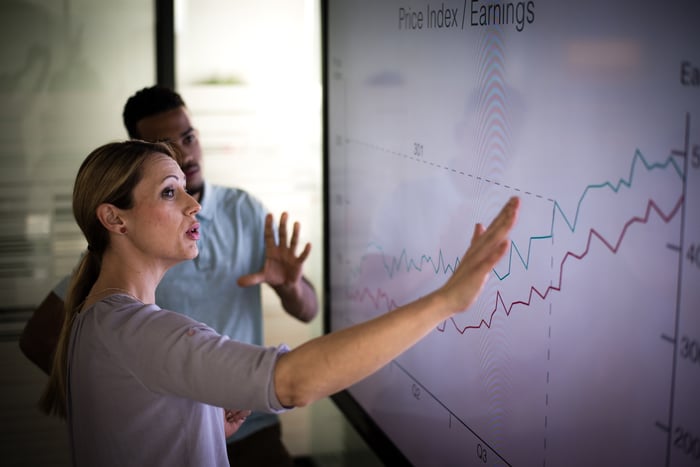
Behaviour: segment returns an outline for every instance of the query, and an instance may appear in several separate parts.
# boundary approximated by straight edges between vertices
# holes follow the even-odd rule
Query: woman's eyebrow
[[[180,179],[177,175],[171,174],[169,174],[162,179],[161,183],[165,181],[170,178],[174,178],[177,181],[181,180]]]

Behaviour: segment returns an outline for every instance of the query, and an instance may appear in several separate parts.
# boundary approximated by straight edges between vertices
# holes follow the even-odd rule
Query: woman
[[[471,245],[452,277],[437,291],[368,322],[314,339],[290,351],[286,347],[266,348],[234,342],[185,316],[154,305],[155,288],[166,270],[181,261],[196,257],[199,226],[195,216],[201,207],[185,190],[185,179],[172,148],[164,144],[128,141],[104,145],[91,153],[81,165],[74,185],[73,208],[75,217],[88,243],[88,250],[73,277],[66,303],[66,314],[49,384],[41,402],[45,411],[67,417],[75,465],[228,465],[224,433],[241,424],[246,412],[229,412],[222,422],[222,408],[234,407],[274,412],[305,405],[343,389],[381,368],[455,313],[467,308],[479,294],[490,271],[509,247],[508,234],[517,216],[519,201],[513,197],[487,230],[476,225]],[[271,233],[272,218],[268,216],[266,232]],[[294,234],[289,245],[297,245]]]

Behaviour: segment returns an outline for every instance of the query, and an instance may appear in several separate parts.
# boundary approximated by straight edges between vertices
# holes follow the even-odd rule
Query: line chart
[[[586,197],[594,190],[608,189],[617,195],[623,187],[632,189],[637,169],[649,172],[656,170],[669,170],[678,175],[679,185],[683,178],[683,170],[676,160],[678,156],[672,152],[664,161],[651,163],[647,160],[638,148],[631,160],[628,176],[616,180],[586,185],[578,199],[573,215],[567,216],[559,202],[553,201],[551,220],[548,234],[529,236],[526,254],[522,254],[516,243],[512,240],[509,248],[507,272],[501,274],[494,268],[494,274],[500,282],[511,276],[513,257],[517,257],[525,270],[529,270],[533,242],[554,238],[555,224],[557,217],[561,218],[570,232],[575,233],[578,225],[579,215]],[[481,319],[477,325],[459,326],[452,317],[450,321],[458,332],[463,333],[469,329],[490,328],[493,317],[500,305],[507,317],[515,305],[529,306],[535,294],[544,300],[551,291],[560,291],[563,280],[564,263],[570,258],[582,260],[588,252],[593,237],[598,238],[611,252],[616,253],[628,228],[634,223],[646,223],[653,209],[666,223],[676,214],[682,202],[681,197],[669,214],[664,214],[653,200],[649,200],[643,217],[635,216],[625,223],[621,233],[616,241],[608,241],[595,229],[590,229],[585,249],[582,253],[567,251],[561,260],[557,285],[550,285],[541,292],[535,285],[531,285],[528,298],[506,304],[500,291],[496,292],[493,309],[488,316],[488,320]],[[402,249],[398,257],[385,255],[382,246],[371,241],[367,248],[380,253],[384,269],[391,280],[398,271],[413,271],[422,272],[427,266],[436,274],[450,274],[460,264],[459,256],[448,262],[442,249],[438,250],[436,261],[431,254],[422,254],[417,258],[410,258],[406,249]],[[388,292],[379,289],[374,293],[366,287],[360,290],[348,291],[348,297],[359,302],[368,299],[373,302],[376,310],[381,301],[386,311],[398,307],[397,301],[390,297]],[[363,255],[352,275],[358,277],[367,254]],[[369,146],[374,149],[400,155],[398,151],[388,151],[379,147]],[[444,333],[444,325],[437,329]],[[412,157],[407,160],[416,161]]]
[[[489,223],[509,196],[520,196],[522,206],[507,249],[469,309],[441,321],[413,346],[381,370],[345,392],[354,405],[338,404],[380,454],[386,448],[402,455],[385,459],[387,465],[435,466],[537,465],[542,467],[604,465],[657,465],[679,467],[700,463],[700,149],[700,101],[697,97],[698,29],[692,26],[700,6],[686,0],[654,4],[538,0],[519,3],[478,1],[330,2],[328,48],[325,67],[326,126],[327,314],[328,332],[377,317],[431,293],[459,267],[476,223]],[[464,28],[450,28],[445,18],[464,17]]]
[[[593,237],[597,238],[602,244],[614,254],[617,252],[630,226],[637,223],[642,224],[647,223],[652,211],[656,212],[661,219],[667,223],[676,216],[682,205],[684,199],[680,198],[670,213],[665,213],[650,199],[647,205],[647,208],[643,217],[636,216],[625,223],[624,228],[617,240],[613,243],[609,242],[596,231],[592,229],[589,232],[585,250],[578,254],[571,252],[566,253],[560,264],[558,281],[556,286],[549,286],[542,292],[532,285],[527,299],[514,301],[507,306],[500,291],[496,293],[495,304],[488,321],[481,320],[479,324],[475,326],[467,326],[460,328],[456,323],[453,317],[449,319],[460,334],[464,334],[468,329],[478,329],[482,327],[491,328],[491,323],[494,315],[497,311],[499,306],[503,308],[506,316],[510,315],[512,308],[517,305],[529,306],[535,294],[544,301],[551,292],[561,292],[562,290],[564,265],[569,258],[581,260],[589,253]],[[438,331],[445,332],[445,326],[438,327]]]
[[[500,291],[496,292],[495,304],[488,321],[481,320],[478,325],[460,327],[455,323],[454,318],[449,318],[456,329],[461,335],[470,329],[490,328],[493,315],[498,311],[499,307],[503,308],[506,315],[510,315],[512,308],[517,305],[529,306],[535,294],[544,301],[551,292],[560,292],[562,289],[564,266],[568,259],[583,260],[589,252],[593,238],[597,238],[599,242],[614,254],[618,251],[628,229],[635,224],[644,224],[648,222],[652,212],[656,213],[662,221],[667,223],[676,216],[682,206],[683,198],[681,197],[669,213],[664,213],[653,200],[649,200],[643,216],[636,216],[625,222],[623,230],[615,241],[610,242],[593,229],[590,230],[584,251],[579,253],[567,251],[560,264],[558,281],[556,286],[550,285],[543,291],[538,290],[535,286],[530,286],[530,293],[527,299],[514,301],[507,305],[504,301]],[[375,294],[367,286],[360,290],[348,290],[348,298],[360,302],[369,299],[377,310],[383,302],[382,311],[389,311],[400,305],[384,291],[378,288]],[[444,324],[436,329],[443,333],[446,327]],[[433,269],[438,269],[451,270],[451,266]],[[509,273],[498,279],[502,280],[507,279]],[[441,252],[438,265],[443,263]],[[423,255],[421,261],[430,257]],[[410,259],[407,264],[414,264]]]
[[[527,248],[519,247],[516,241],[511,241],[506,263],[508,268],[502,274],[495,268],[493,273],[497,286],[491,293],[491,307],[484,317],[472,324],[461,324],[453,317],[436,327],[436,335],[444,335],[450,327],[458,335],[471,335],[468,331],[491,330],[499,310],[508,318],[516,307],[531,307],[536,301],[547,302],[554,292],[563,293],[577,284],[567,285],[566,270],[576,263],[583,262],[594,251],[607,251],[612,258],[619,253],[633,229],[646,226],[655,220],[662,224],[668,224],[683,214],[686,201],[685,190],[690,150],[687,141],[685,151],[672,150],[666,158],[657,162],[650,162],[640,150],[635,150],[627,176],[585,186],[575,204],[575,209],[568,216],[559,201],[551,200],[552,206],[547,235],[531,235],[526,239]],[[616,235],[604,235],[596,226],[586,227],[585,242],[581,248],[564,250],[557,261],[556,275],[548,285],[529,284],[527,295],[507,299],[503,290],[513,277],[513,263],[521,264],[523,272],[530,271],[535,241],[555,240],[555,225],[564,225],[569,233],[581,238],[580,214],[593,193],[610,193],[613,197],[607,201],[609,209],[624,188],[631,192],[637,200],[642,198],[653,179],[646,179],[643,186],[635,184],[642,174],[665,173],[675,177],[676,186],[669,191],[675,193],[675,202],[667,192],[663,205],[651,196],[647,198],[640,213],[627,217]],[[459,264],[459,257],[446,254],[440,247],[435,254],[424,253],[414,256],[410,255],[407,248],[402,248],[397,255],[387,253],[381,243],[371,241],[365,247],[367,252],[360,256],[354,268],[349,265],[351,282],[346,285],[345,298],[358,306],[368,305],[378,314],[394,309],[412,298],[404,295],[399,299],[388,289],[381,285],[360,284],[365,261],[376,261],[377,255],[381,258],[378,262],[389,283],[411,273],[426,273],[436,276],[451,274]],[[404,376],[422,389],[423,393],[431,398],[476,437],[508,466],[497,442],[492,445],[466,417],[456,414],[438,391],[433,391],[433,385],[423,381],[417,368],[407,364],[396,362]],[[663,249],[682,255],[684,249],[683,242],[670,239],[663,242]],[[671,429],[665,424],[657,421],[652,425],[671,439]],[[663,333],[663,342],[677,345],[677,337]],[[552,423],[553,414],[547,412],[545,426]],[[551,378],[547,369],[547,384]],[[691,125],[687,117],[686,128]]]
[[[663,162],[649,163],[642,153],[637,149],[634,153],[627,178],[621,178],[616,182],[607,181],[586,186],[576,204],[576,208],[571,221],[557,200],[553,200],[552,217],[548,234],[530,236],[525,256],[523,255],[515,242],[511,242],[508,255],[508,271],[502,274],[494,269],[494,273],[500,281],[511,275],[513,255],[517,256],[525,269],[529,268],[533,241],[553,239],[554,235],[555,223],[558,214],[572,233],[576,232],[581,207],[587,195],[593,190],[608,188],[614,193],[618,193],[622,187],[632,188],[636,166],[640,163],[646,171],[672,169],[679,177],[679,188],[683,178],[683,170],[676,161],[677,156],[672,153]],[[448,263],[442,250],[438,250],[436,262],[430,254],[421,254],[418,259],[410,258],[408,253],[404,248],[398,257],[387,258],[383,253],[383,247],[375,242],[370,242],[366,248],[378,251],[382,256],[385,269],[389,278],[393,277],[398,270],[412,271],[410,270],[423,271],[424,265],[430,264],[435,273],[452,273],[459,263],[459,256]],[[366,256],[362,256],[359,261],[359,266],[352,272],[356,277],[362,268],[362,263]],[[388,151],[394,153],[398,152]]]

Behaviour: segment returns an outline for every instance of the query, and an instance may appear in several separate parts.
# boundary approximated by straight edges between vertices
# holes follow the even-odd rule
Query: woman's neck
[[[152,264],[145,264],[129,259],[127,255],[110,252],[104,252],[101,268],[98,277],[88,295],[101,293],[103,295],[98,300],[112,294],[121,293],[130,295],[144,303],[155,303],[155,290],[165,272],[165,268],[159,268]]]
[[[150,304],[155,303],[155,287],[147,287],[142,283],[137,283],[132,280],[130,281],[120,279],[120,278],[107,275],[101,273],[96,282],[95,282],[85,298],[82,308],[86,308],[99,301],[104,299],[109,296],[118,294],[130,296],[135,300],[143,303]]]

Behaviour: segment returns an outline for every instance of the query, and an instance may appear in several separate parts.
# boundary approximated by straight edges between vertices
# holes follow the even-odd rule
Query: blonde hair
[[[158,153],[167,155],[182,163],[182,156],[176,148],[165,143],[154,143],[137,140],[130,140],[121,142],[108,143],[92,151],[83,162],[78,171],[73,190],[73,213],[77,223],[88,243],[88,251],[81,259],[71,279],[65,303],[65,314],[54,358],[50,377],[39,402],[40,409],[46,413],[65,418],[67,414],[66,396],[69,341],[73,322],[94,283],[99,275],[103,253],[109,245],[109,235],[97,216],[97,207],[104,203],[112,204],[121,209],[130,209],[133,205],[133,190],[142,178],[142,168],[145,161],[154,154]]]

